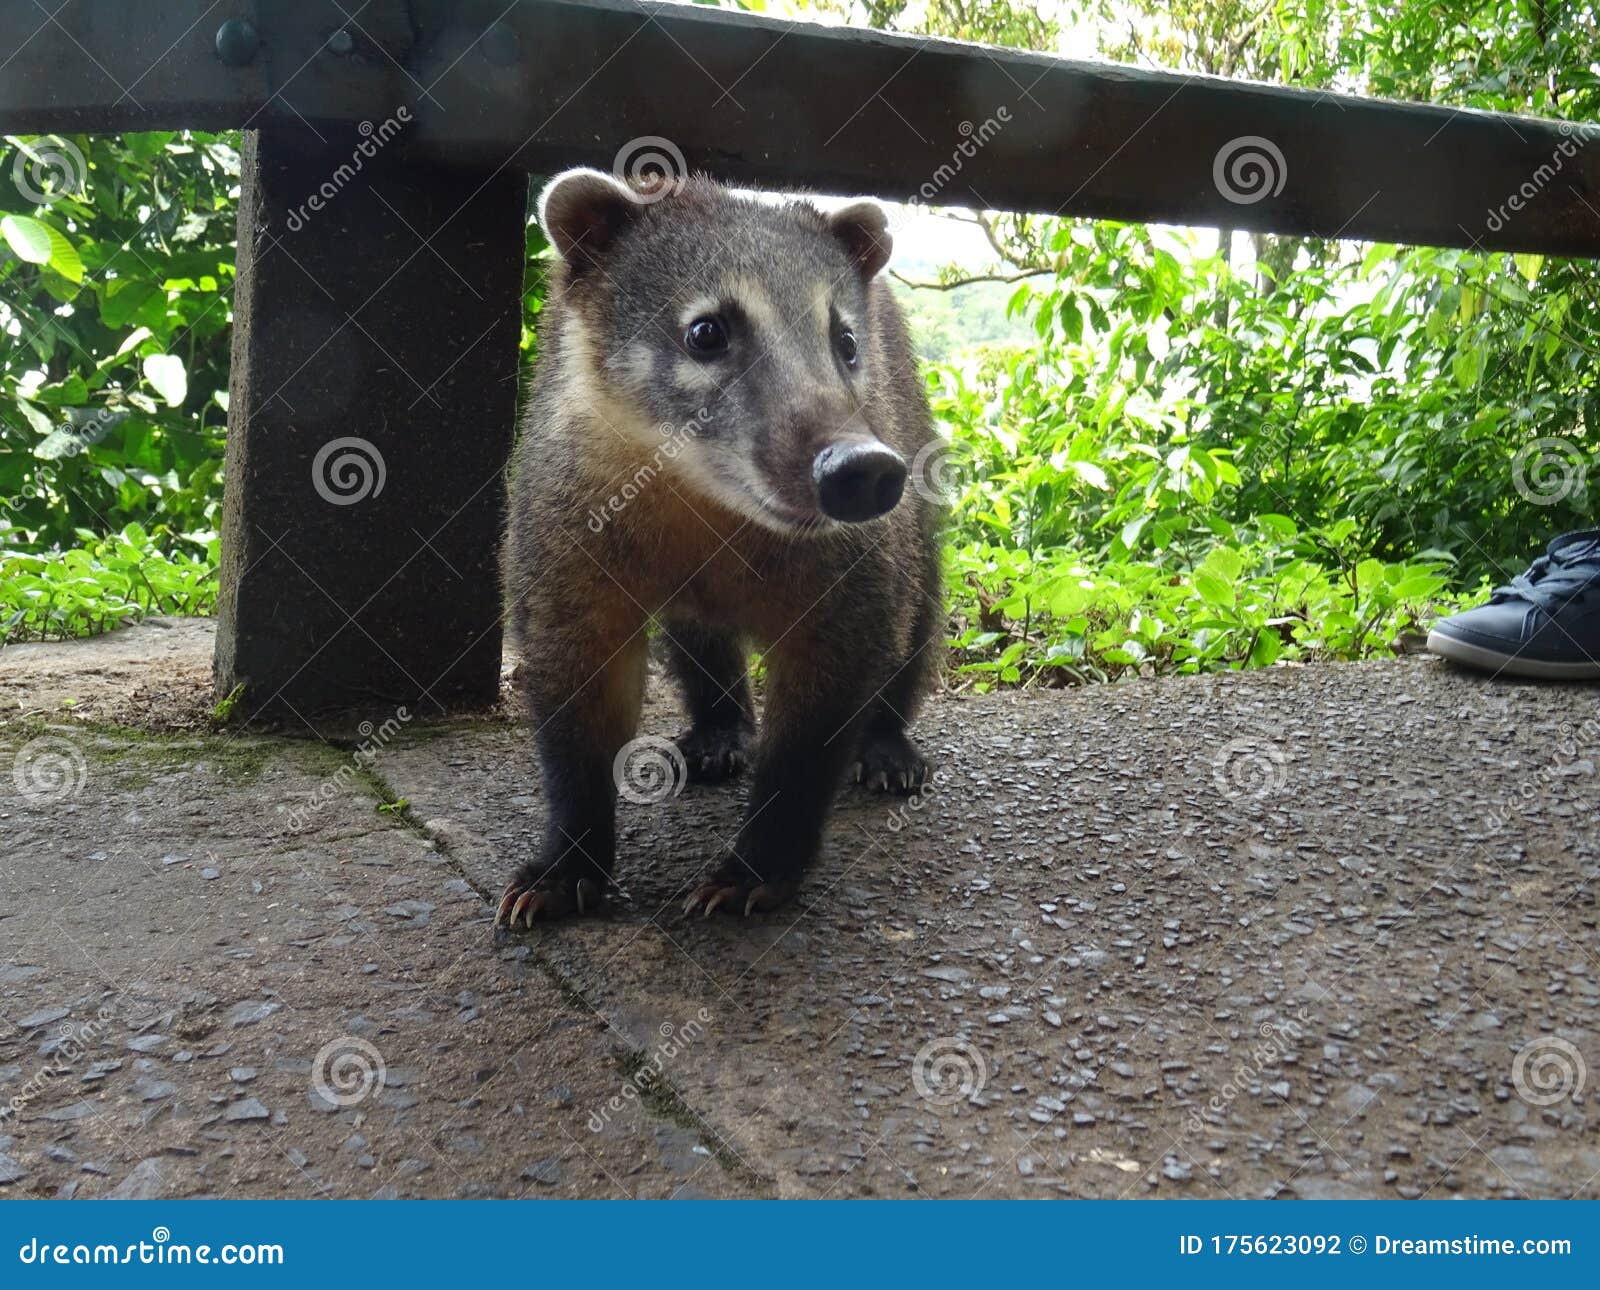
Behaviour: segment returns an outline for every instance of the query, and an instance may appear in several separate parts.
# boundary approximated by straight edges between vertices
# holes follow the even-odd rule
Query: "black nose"
[[[832,519],[848,522],[861,522],[881,516],[893,509],[901,498],[907,472],[906,462],[893,450],[879,442],[848,442],[829,445],[816,455],[813,465],[813,477],[820,509]]]

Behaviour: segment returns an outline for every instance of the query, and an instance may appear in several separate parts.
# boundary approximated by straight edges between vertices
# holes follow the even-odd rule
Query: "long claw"
[[[728,900],[734,893],[734,889],[730,887],[724,887],[718,889],[711,897],[707,903],[704,912],[703,917],[709,918],[713,912]]]
[[[528,891],[522,895],[513,908],[510,918],[510,926],[515,927],[521,918],[525,927],[532,927],[534,918],[542,901],[538,893],[534,891]],[[523,917],[526,910],[526,918]]]
[[[506,922],[507,916],[518,895],[518,889],[514,886],[507,889],[500,902],[495,916],[494,925],[498,927]]]

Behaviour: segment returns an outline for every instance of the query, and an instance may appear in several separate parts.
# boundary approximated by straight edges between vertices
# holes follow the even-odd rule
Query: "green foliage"
[[[121,531],[103,537],[84,529],[74,535],[75,544],[61,551],[34,553],[7,544],[7,531],[0,524],[0,644],[93,635],[122,626],[148,614],[201,615],[212,612],[216,601],[217,539],[181,540],[168,531],[129,524]]]
[[[0,497],[9,526],[5,544],[40,551],[75,545],[79,530],[114,534],[136,520],[156,534],[188,534],[201,540],[216,527],[226,392],[238,158],[233,144],[220,135],[153,133],[68,139],[85,164],[61,193],[25,193],[17,187],[17,152],[31,153],[35,140],[7,139],[0,147],[0,316],[7,324],[0,345]]]
[[[1535,506],[1515,486],[1517,456],[1533,438],[1569,445],[1574,462],[1590,451],[1597,378],[1585,352],[1600,320],[1567,284],[1575,269],[1510,257],[1374,246],[1364,258],[1307,256],[1304,266],[1256,284],[1192,235],[1102,222],[1059,227],[1050,244],[1061,272],[1047,287],[1019,286],[1012,305],[1032,319],[1038,339],[1030,348],[993,349],[935,369],[929,380],[936,413],[952,434],[953,473],[960,478],[954,559],[965,625],[959,640],[968,669],[1012,682],[1030,675],[1115,676],[1123,671],[1258,666],[1284,659],[1357,658],[1384,652],[1450,602],[1520,568],[1553,532],[1588,523],[1587,494],[1576,488]],[[1554,289],[1530,291],[1527,279],[1542,274]]]

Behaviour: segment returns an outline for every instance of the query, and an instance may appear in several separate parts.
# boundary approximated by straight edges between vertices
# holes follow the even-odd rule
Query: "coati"
[[[853,762],[856,779],[877,790],[916,791],[929,770],[906,730],[935,668],[942,623],[938,509],[928,488],[906,487],[908,465],[934,449],[931,417],[901,314],[881,276],[892,246],[882,209],[864,201],[826,215],[808,201],[764,202],[699,177],[643,184],[576,169],[554,178],[540,197],[540,222],[559,258],[542,320],[536,369],[513,469],[503,566],[510,632],[523,657],[517,680],[534,722],[550,821],[541,851],[517,871],[497,908],[497,925],[596,910],[613,869],[617,755],[634,738],[647,671],[647,626],[657,629],[688,710],[689,728],[677,741],[691,780],[718,781],[739,770],[753,749],[753,782],[741,830],[685,905],[688,912],[769,910],[789,898],[818,849],[831,797]],[[748,671],[749,646],[764,650],[767,692],[758,740]]]

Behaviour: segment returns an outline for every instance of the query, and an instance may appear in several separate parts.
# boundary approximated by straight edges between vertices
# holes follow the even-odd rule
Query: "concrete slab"
[[[1600,987],[1595,770],[1600,689],[1488,681],[1415,660],[935,701],[921,725],[940,777],[915,804],[845,791],[813,878],[792,908],[753,920],[684,918],[680,901],[738,820],[742,789],[686,787],[657,803],[622,802],[620,892],[607,916],[492,941],[488,903],[540,829],[539,787],[525,732],[503,720],[392,729],[349,774],[350,748],[224,735],[163,740],[32,717],[0,729],[0,772],[47,735],[74,743],[87,766],[77,791],[48,803],[0,777],[5,914],[0,920],[0,1098],[34,1090],[0,1133],[19,1188],[35,1194],[141,1189],[141,1160],[173,1194],[579,1194],[1383,1196],[1600,1194],[1594,1091]],[[356,1092],[369,1054],[352,1041],[368,1040],[400,1078],[353,1107],[318,1108],[318,1053],[343,1040]],[[109,1000],[118,1019],[41,1092],[30,1081],[61,1024],[86,1025]],[[670,735],[679,718],[656,685],[645,730]],[[95,1061],[123,1064],[85,1082]]]
[[[1596,1195],[1600,1162],[1591,1084],[1600,983],[1594,900],[1600,690],[1489,682],[1416,660],[935,702],[921,735],[942,768],[934,791],[913,806],[847,790],[830,830],[827,853],[795,908],[758,921],[685,919],[678,905],[738,818],[739,790],[689,788],[659,804],[621,803],[621,899],[609,920],[565,925],[518,937],[639,1046],[707,1009],[709,1034],[669,1060],[672,1085],[734,1152],[788,1195]],[[491,895],[536,835],[540,801],[526,739],[516,730],[481,730],[396,748],[384,772],[422,818],[449,817],[440,831],[471,882]],[[679,718],[658,692],[645,728],[669,735]]]
[[[722,1196],[763,1189],[662,1089],[639,1098],[629,1048],[522,947],[494,949],[486,905],[437,845],[384,805],[382,790],[348,750],[302,741],[234,735],[161,736],[58,716],[0,721],[0,1196]],[[77,684],[66,669],[52,672],[52,694],[91,696],[105,674],[98,669]],[[615,1100],[596,1132],[587,1126]]]

